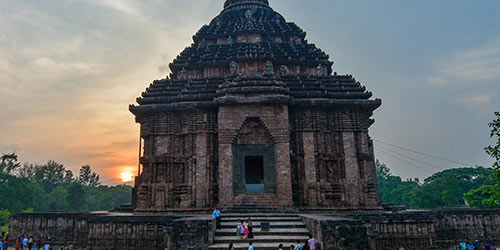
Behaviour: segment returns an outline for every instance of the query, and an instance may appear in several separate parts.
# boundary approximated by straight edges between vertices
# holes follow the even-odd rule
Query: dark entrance
[[[245,181],[247,192],[247,194],[255,194],[264,193],[264,160],[263,156],[245,156]]]
[[[232,148],[233,154],[233,191],[235,195],[246,194],[276,193],[276,179],[275,162],[274,145],[270,144],[233,144]]]

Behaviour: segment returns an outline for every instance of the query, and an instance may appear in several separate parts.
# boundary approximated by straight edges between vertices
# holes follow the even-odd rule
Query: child
[[[248,239],[248,231],[249,233],[248,228],[248,224],[246,221],[244,224],[244,234],[246,239]]]
[[[243,237],[245,233],[245,227],[243,222],[241,220],[240,222],[241,228],[241,232],[240,233],[241,237]]]
[[[236,234],[238,239],[239,238],[240,240],[241,236],[242,228],[242,224],[240,220],[237,224],[237,229]]]

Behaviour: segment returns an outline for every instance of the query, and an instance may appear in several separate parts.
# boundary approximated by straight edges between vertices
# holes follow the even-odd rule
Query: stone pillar
[[[358,208],[360,204],[360,195],[361,191],[360,186],[359,165],[358,165],[356,145],[354,131],[342,132],[343,145],[344,145],[345,166],[346,180],[345,179],[346,196],[347,206],[351,208]]]
[[[306,198],[309,207],[315,207],[318,205],[317,192],[316,188],[317,186],[317,171],[315,161],[315,149],[314,136],[314,132],[305,132],[301,135],[303,136],[304,154],[304,160],[305,180],[306,182],[304,188],[305,188],[304,193],[306,194]]]
[[[208,172],[208,155],[207,148],[208,146],[207,141],[208,135],[204,133],[196,134],[196,154],[195,158],[196,160],[194,181],[193,179],[196,203],[196,207],[201,208],[205,208],[209,204],[208,199],[208,194],[209,190],[208,185],[209,185]]]
[[[232,167],[233,163],[232,158],[232,149],[231,144],[219,144],[219,148],[220,152],[219,157],[219,201],[221,205],[226,206],[230,205],[233,197],[233,174]]]

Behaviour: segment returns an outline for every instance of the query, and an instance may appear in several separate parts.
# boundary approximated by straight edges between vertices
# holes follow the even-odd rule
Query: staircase
[[[291,245],[296,245],[298,239],[303,244],[308,238],[309,232],[299,216],[295,214],[287,214],[264,212],[256,213],[226,213],[221,216],[221,228],[216,231],[214,240],[214,244],[209,247],[210,250],[226,250],[232,241],[235,249],[248,249],[249,241],[252,241],[255,250],[277,250],[279,244],[283,244],[283,249],[289,249]],[[254,239],[239,239],[236,235],[236,225],[239,220],[246,221],[249,217],[252,219],[254,236]],[[270,226],[270,231],[261,231],[261,222],[269,222]]]

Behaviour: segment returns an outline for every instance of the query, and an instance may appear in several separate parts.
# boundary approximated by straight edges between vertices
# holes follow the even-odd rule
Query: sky
[[[222,10],[223,0],[0,0],[0,153],[17,152],[21,161],[43,163],[56,160],[75,172],[83,165],[90,164],[101,176],[104,183],[113,184],[121,182],[120,174],[136,171],[139,145],[139,128],[128,108],[153,80],[163,78],[169,74],[168,64],[186,47],[192,43],[192,36]],[[270,5],[290,22],[295,22],[308,33],[307,40],[325,51],[335,63],[333,70],[341,74],[351,74],[384,103],[374,114],[375,123],[369,130],[375,142],[376,157],[387,164],[394,174],[407,178],[424,178],[441,169],[471,165],[491,166],[492,160],[482,149],[493,142],[489,137],[488,123],[494,118],[493,111],[500,111],[500,1],[436,0],[407,1],[393,0],[270,0]],[[385,143],[436,156],[432,158],[402,150]],[[446,158],[455,162],[439,160],[435,157]]]

